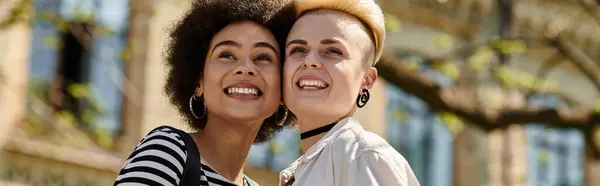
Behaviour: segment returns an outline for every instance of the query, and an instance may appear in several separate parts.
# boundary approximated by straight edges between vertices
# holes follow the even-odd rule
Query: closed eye
[[[289,55],[305,54],[307,53],[306,49],[299,47],[294,47],[296,48],[292,48]]]
[[[221,52],[218,57],[218,58],[223,59],[237,60],[237,58],[230,52],[224,51],[226,52]]]
[[[269,56],[265,54],[261,54],[257,56],[254,59],[254,61],[265,61],[272,62],[271,56],[270,58]]]
[[[325,53],[330,54],[343,55],[343,54],[339,49],[335,48],[327,48],[325,51]]]

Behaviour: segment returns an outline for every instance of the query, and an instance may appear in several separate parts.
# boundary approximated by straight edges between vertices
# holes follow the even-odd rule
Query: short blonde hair
[[[367,25],[373,35],[373,37],[375,50],[373,66],[378,61],[381,56],[383,50],[383,46],[386,34],[384,18],[381,8],[372,0],[296,0],[296,5],[297,17],[309,11],[321,9],[326,9],[343,12],[354,16]]]

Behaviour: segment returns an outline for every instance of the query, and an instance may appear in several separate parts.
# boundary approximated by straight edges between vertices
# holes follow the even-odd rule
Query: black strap
[[[312,137],[319,134],[327,132],[333,128],[337,123],[333,123],[326,125],[309,131],[301,133],[301,140]]]
[[[187,155],[186,162],[181,180],[178,186],[196,186],[200,185],[200,175],[202,175],[201,169],[201,165],[200,156],[198,149],[194,140],[189,134],[185,132],[180,130],[176,130],[182,138],[184,142],[187,149]]]
[[[284,186],[291,186],[295,181],[295,176],[292,176],[287,182],[282,185]]]

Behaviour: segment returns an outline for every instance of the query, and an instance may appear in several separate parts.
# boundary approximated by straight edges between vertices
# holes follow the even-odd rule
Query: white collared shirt
[[[374,185],[391,186],[420,186],[417,179],[406,159],[392,147],[381,137],[373,133],[364,130],[358,121],[352,118],[346,118],[339,122],[321,139],[311,147],[308,151],[280,173],[280,185],[284,184],[293,176],[295,180],[292,186],[370,186]]]

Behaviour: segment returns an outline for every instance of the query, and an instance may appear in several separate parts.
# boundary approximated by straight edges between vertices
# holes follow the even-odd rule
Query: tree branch
[[[600,125],[600,113],[593,113],[581,108],[570,109],[568,108],[557,109],[551,108],[521,108],[498,110],[475,104],[475,100],[461,95],[468,95],[468,91],[474,91],[467,89],[444,89],[428,77],[423,76],[417,71],[411,70],[392,56],[386,55],[377,63],[376,67],[383,78],[401,88],[408,93],[418,97],[427,103],[432,112],[447,112],[452,113],[474,124],[487,131],[499,128],[505,128],[513,124],[540,123],[557,128],[574,128],[582,131],[586,135],[591,135],[590,131]],[[600,158],[600,151],[594,140],[590,137],[586,136],[587,142],[592,150],[594,157]]]
[[[600,69],[593,60],[588,57],[581,49],[566,39],[560,34],[556,39],[558,46],[559,51],[564,55],[571,59],[572,63],[580,70],[584,73],[587,78],[592,82],[598,91],[600,91]]]
[[[592,18],[596,23],[599,27],[600,25],[600,11],[598,11],[598,4],[600,4],[600,0],[596,0],[596,2],[592,1],[590,2],[583,0],[577,0],[582,7],[584,8],[587,13],[589,13]]]

